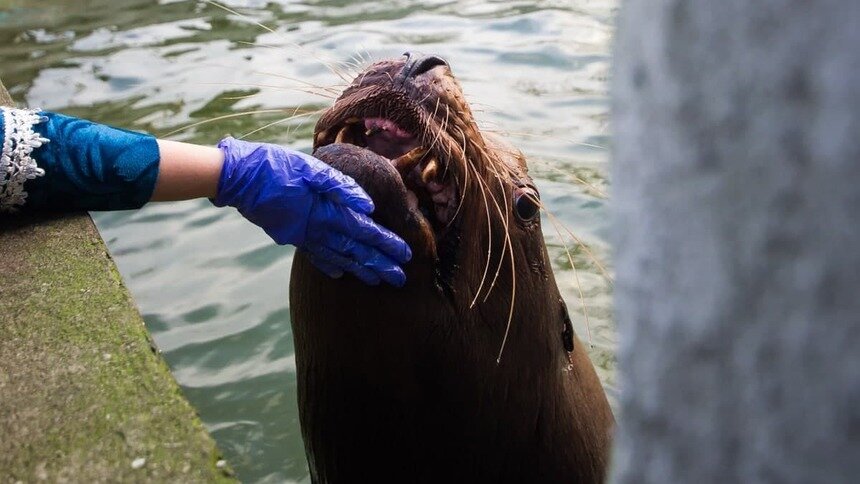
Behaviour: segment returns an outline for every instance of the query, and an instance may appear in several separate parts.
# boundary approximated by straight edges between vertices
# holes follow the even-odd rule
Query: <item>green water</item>
[[[417,2],[410,0],[339,1],[227,0],[223,3],[245,15],[237,16],[198,0],[0,0],[0,75],[18,101],[181,140],[213,144],[226,134],[243,135],[299,112],[313,111],[331,103],[316,87],[336,86],[343,82],[328,66],[396,56],[409,49],[438,54],[449,60],[484,128],[501,132],[526,152],[543,198],[552,213],[608,267],[606,180],[608,133],[607,79],[615,0]],[[158,344],[187,395],[241,477],[246,482],[308,481],[295,400],[295,369],[287,293],[293,249],[273,245],[265,235],[231,210],[215,209],[206,201],[150,205],[137,212],[96,214],[97,223]],[[593,258],[562,228],[559,235],[545,215],[544,229],[557,278],[581,338],[589,339],[576,278],[587,306],[593,359],[611,398],[615,393],[615,329],[611,317],[611,289]],[[309,149],[314,117],[310,116],[275,124],[248,137]],[[205,124],[173,134],[175,130],[216,117],[255,111],[266,111]],[[573,271],[562,244],[569,245],[577,272]]]

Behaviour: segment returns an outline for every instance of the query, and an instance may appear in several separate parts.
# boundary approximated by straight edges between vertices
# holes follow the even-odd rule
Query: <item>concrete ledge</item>
[[[217,467],[219,452],[153,346],[142,321],[94,225],[87,215],[21,220],[0,218],[0,258],[3,268],[0,285],[0,482],[48,480],[84,482],[151,481],[195,482],[230,481],[231,470]]]

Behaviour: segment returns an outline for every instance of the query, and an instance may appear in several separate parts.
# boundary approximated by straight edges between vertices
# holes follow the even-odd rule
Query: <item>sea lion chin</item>
[[[408,55],[404,58],[377,62],[360,74],[316,123],[314,155],[356,179],[375,201],[374,219],[402,236],[413,247],[413,260],[406,264],[406,287],[366,286],[350,276],[332,280],[315,269],[301,252],[296,254],[291,275],[290,306],[295,344],[301,426],[313,482],[395,481],[400,482],[601,482],[606,475],[613,417],[596,373],[574,331],[553,276],[540,227],[540,201],[521,153],[498,138],[480,131],[447,63],[438,57]]]

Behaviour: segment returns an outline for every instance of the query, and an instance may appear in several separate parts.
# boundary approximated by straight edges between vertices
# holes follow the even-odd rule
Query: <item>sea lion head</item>
[[[403,237],[413,249],[413,260],[404,266],[407,276],[406,287],[367,286],[348,276],[334,281],[319,273],[300,252],[294,261],[290,293],[297,363],[300,417],[312,473],[317,481],[356,480],[374,475],[375,456],[387,456],[379,472],[411,482],[446,480],[452,468],[481,481],[539,481],[596,482],[603,478],[608,454],[612,414],[591,363],[573,331],[566,308],[554,280],[541,229],[539,193],[528,173],[525,156],[497,136],[481,130],[448,63],[436,56],[408,55],[374,63],[359,74],[320,118],[315,128],[314,155],[354,178],[375,201],[374,219]],[[446,463],[438,469],[426,466],[426,461]]]
[[[503,251],[519,267],[533,266],[531,272],[541,279],[548,275],[544,258],[535,259],[534,254],[543,244],[539,218],[540,199],[521,153],[495,136],[480,130],[458,82],[447,63],[437,56],[423,56],[406,53],[403,58],[381,61],[370,66],[353,81],[317,123],[314,140],[315,154],[355,178],[374,199],[378,208],[374,216],[379,222],[403,236],[416,251],[416,264],[434,264],[436,284],[451,291],[450,296],[463,298],[486,297],[492,288],[504,283],[496,273]]]

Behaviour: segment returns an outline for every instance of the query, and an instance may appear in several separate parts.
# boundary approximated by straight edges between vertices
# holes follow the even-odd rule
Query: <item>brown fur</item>
[[[312,476],[315,482],[539,482],[598,483],[605,479],[613,418],[599,381],[582,344],[574,335],[573,352],[566,351],[563,336],[567,314],[554,279],[538,221],[522,222],[511,212],[514,187],[530,183],[522,154],[479,132],[459,87],[447,67],[438,67],[418,79],[397,81],[403,61],[386,61],[373,65],[351,85],[317,125],[317,145],[329,145],[340,122],[352,116],[385,116],[420,134],[425,144],[444,161],[461,190],[462,206],[452,227],[433,237],[417,211],[407,205],[402,179],[388,161],[365,149],[336,143],[316,150],[315,155],[353,177],[369,192],[378,206],[373,218],[406,238],[416,256],[405,267],[408,279],[406,287],[367,286],[350,277],[329,280],[298,253],[293,266],[290,299],[296,349],[300,416]],[[498,363],[499,349],[507,333],[507,343]]]

